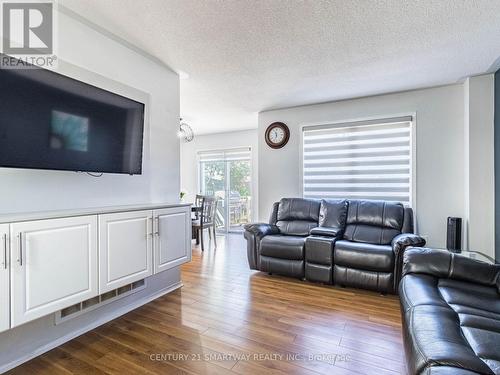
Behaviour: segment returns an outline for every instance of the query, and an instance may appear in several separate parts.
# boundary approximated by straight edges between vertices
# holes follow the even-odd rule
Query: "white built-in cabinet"
[[[110,291],[152,275],[153,271],[153,256],[152,252],[153,244],[153,210],[125,212],[99,215],[99,251],[100,257],[99,268],[99,290],[100,294]]]
[[[153,214],[155,223],[154,260],[154,269],[155,273],[161,272],[180,265],[187,262],[191,261],[191,230],[190,207],[177,207],[154,210]]]
[[[0,293],[0,332],[4,331],[10,328],[10,276],[9,278],[10,268],[9,260],[10,252],[9,229],[9,224],[0,224],[0,239],[1,243],[0,252]]]
[[[30,221],[11,224],[10,228],[11,270],[11,323],[13,327],[54,312],[98,295],[97,274],[98,255],[97,250],[97,216],[81,216],[57,219]]]
[[[97,296],[146,278],[152,275],[180,265],[191,260],[191,230],[190,205],[170,205],[166,207],[159,205],[142,209],[126,210],[122,208],[98,211],[90,213],[70,215],[66,213],[61,217],[55,217],[53,212],[45,219],[42,213],[35,220],[31,213],[28,220],[21,215],[1,218],[4,224],[0,224],[0,332],[61,310]]]

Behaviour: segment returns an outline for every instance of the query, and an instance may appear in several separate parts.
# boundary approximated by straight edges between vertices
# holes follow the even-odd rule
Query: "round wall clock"
[[[265,135],[265,140],[268,146],[272,148],[277,149],[284,147],[287,143],[289,139],[290,135],[290,131],[286,124],[279,122],[275,122],[270,124],[266,130]]]

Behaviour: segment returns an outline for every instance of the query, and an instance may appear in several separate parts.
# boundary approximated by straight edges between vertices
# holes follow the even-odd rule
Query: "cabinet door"
[[[161,272],[182,264],[191,261],[191,229],[190,206],[186,207],[179,207],[154,210],[154,216],[155,220],[154,263],[155,273]]]
[[[99,259],[100,270],[99,274],[100,294],[112,290],[152,275],[152,210],[99,215]]]
[[[10,253],[9,242],[9,224],[0,224],[0,332],[10,329],[10,266],[9,257]]]
[[[83,216],[76,217],[15,223],[11,225],[11,311],[12,327],[16,326],[37,318],[57,311],[98,295],[97,250],[97,216]]]

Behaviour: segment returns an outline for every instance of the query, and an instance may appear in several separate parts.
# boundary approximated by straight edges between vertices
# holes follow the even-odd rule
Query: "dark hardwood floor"
[[[193,262],[182,266],[183,288],[154,301],[71,341],[13,370],[11,374],[217,374],[405,374],[398,300],[396,296],[385,296],[361,290],[335,288],[251,271],[247,268],[246,247],[241,234],[218,238],[218,249],[214,251],[212,245],[202,253],[198,247],[193,248]]]

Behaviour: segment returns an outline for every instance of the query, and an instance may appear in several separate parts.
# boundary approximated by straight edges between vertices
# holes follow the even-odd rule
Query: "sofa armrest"
[[[393,238],[391,244],[392,248],[396,256],[404,251],[408,247],[412,246],[413,247],[421,247],[425,246],[426,242],[424,238],[418,235],[410,233],[403,233]]]
[[[263,223],[256,223],[252,224],[248,224],[244,226],[244,237],[247,241],[247,253],[248,261],[250,269],[258,270],[260,269],[259,258],[259,251],[260,243],[263,237],[274,234],[279,234],[280,232],[279,228],[274,225]]]
[[[342,231],[337,228],[333,227],[323,227],[319,226],[311,229],[310,232],[311,235],[325,236],[330,237],[335,237],[339,236],[341,232]]]
[[[245,232],[248,232],[256,236],[263,237],[267,235],[277,234],[281,233],[280,232],[279,228],[275,225],[268,224],[264,223],[254,223],[252,224],[246,224],[244,227]]]
[[[396,294],[399,287],[399,283],[402,277],[403,257],[405,250],[409,247],[423,247],[426,243],[425,239],[415,234],[411,233],[403,233],[393,238],[391,245],[395,256],[394,275],[394,283],[393,287]]]
[[[425,248],[409,248],[405,253],[403,259],[402,275],[417,273],[424,274],[439,278],[447,278],[491,286],[498,286],[500,278],[500,264],[490,264],[444,250],[440,250]]]

